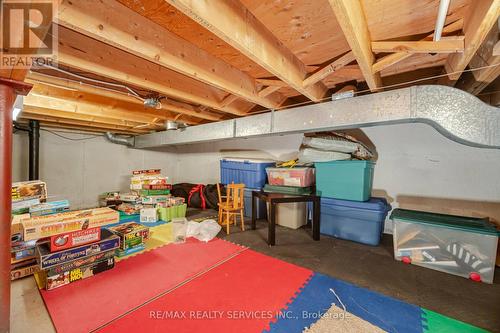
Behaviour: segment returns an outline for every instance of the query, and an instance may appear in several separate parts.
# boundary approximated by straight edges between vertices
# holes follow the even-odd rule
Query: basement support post
[[[17,94],[27,94],[32,86],[22,82],[0,78],[0,333],[4,333],[9,332],[10,328],[10,255],[11,233],[11,206],[12,166],[12,108]]]
[[[40,129],[40,125],[38,120],[30,120],[29,123],[29,180],[39,180],[39,145]]]

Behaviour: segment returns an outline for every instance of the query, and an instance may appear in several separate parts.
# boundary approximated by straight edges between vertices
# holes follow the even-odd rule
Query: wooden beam
[[[221,106],[225,107],[233,102],[238,99],[238,96],[232,95],[227,95],[221,102]]]
[[[170,4],[226,42],[255,62],[299,92],[314,101],[319,101],[326,95],[327,89],[323,84],[317,83],[306,88],[303,87],[302,83],[307,74],[306,66],[288,49],[238,0],[220,0],[216,1],[202,0],[195,1],[187,0],[165,0]]]
[[[258,94],[263,97],[267,96],[277,91],[283,87],[275,86],[268,86],[261,90],[260,90]]]
[[[115,48],[60,26],[59,35],[58,62],[63,65],[100,76],[166,95],[186,102],[206,106],[210,108],[237,115],[244,116],[245,112],[231,106],[221,107],[220,102],[224,92],[178,73]]]
[[[475,56],[471,60],[469,64],[469,69],[473,70],[473,72],[464,74],[457,83],[456,87],[467,91],[475,95],[480,93],[500,75],[500,56],[494,54],[494,49],[499,40],[499,28],[496,24],[488,34],[483,43],[479,48]]]
[[[42,83],[46,85],[51,85],[63,89],[73,89],[82,92],[105,97],[115,100],[119,100],[138,105],[143,105],[143,102],[130,94],[117,92],[102,88],[92,85],[81,83],[68,79],[45,75],[43,74],[31,71],[27,76],[27,82],[34,83]],[[162,110],[166,111],[170,111],[190,116],[213,121],[220,121],[220,116],[207,112],[202,113],[194,110],[194,108],[188,104],[175,102],[168,100],[162,100]]]
[[[380,74],[372,72],[372,67],[375,61],[375,58],[372,52],[370,35],[361,3],[359,0],[329,0],[331,6],[336,16],[338,22],[348,42],[369,87],[373,91],[377,90],[382,84]]]
[[[72,120],[85,121],[99,123],[103,124],[120,126],[128,128],[133,128],[136,126],[144,124],[143,122],[136,122],[128,120],[118,119],[98,116],[90,115],[82,113],[70,112],[53,109],[48,109],[40,107],[24,106],[23,112],[41,116],[47,116],[64,119]]]
[[[20,115],[21,118],[43,121],[46,121],[54,123],[59,123],[71,125],[88,127],[105,129],[112,130],[116,130],[133,132],[138,133],[147,133],[147,130],[135,129],[128,127],[116,125],[108,124],[98,123],[94,121],[88,121],[72,119],[54,117],[49,115],[44,115],[34,114],[27,111],[23,111]]]
[[[306,87],[310,85],[320,81],[339,69],[356,60],[353,52],[351,50],[339,58],[331,62],[322,68],[318,70],[312,74],[303,81],[303,85]]]
[[[134,104],[127,103],[116,100],[112,100],[75,91],[71,91],[43,85],[44,84],[36,83],[29,95],[24,98],[24,106],[42,107],[49,109],[55,109],[68,112],[84,113],[89,115],[100,116],[117,119],[126,119],[132,121],[143,123],[149,123],[155,118],[166,120],[172,120],[177,116],[171,112],[159,110],[145,110],[144,107],[139,107]],[[200,123],[196,121],[187,118],[186,122],[193,124]]]
[[[404,52],[396,52],[383,57],[383,58],[377,60],[375,64],[373,65],[372,69],[374,73],[380,72],[386,68],[395,64],[413,55],[412,53]],[[442,34],[445,35],[462,29],[463,25],[463,19],[461,19],[449,24],[443,28]],[[423,40],[432,40],[434,33],[429,34],[431,35],[426,36]]]
[[[261,78],[257,78],[256,81],[259,84],[266,86],[273,86],[288,87],[288,85],[284,82],[278,79],[271,79]]]
[[[470,61],[484,40],[494,24],[497,23],[500,13],[500,0],[475,0],[471,6],[474,6],[467,13],[464,23],[465,48],[463,53],[450,55],[445,66],[447,72],[450,80],[457,80]]]
[[[264,98],[258,94],[255,80],[247,74],[243,72],[181,38],[114,0],[99,0],[75,1],[63,0],[60,6],[58,20],[59,24],[143,58],[223,90],[259,105],[269,108],[276,107],[280,96],[273,98]]]
[[[130,135],[146,134],[147,132],[143,133],[133,132],[129,130],[120,130],[108,128],[90,127],[82,125],[77,125],[67,124],[59,122],[53,122],[45,120],[40,120],[40,127],[45,128],[64,129],[84,132],[99,133],[112,132],[117,134]],[[20,117],[19,122],[27,121],[29,119]]]
[[[415,53],[459,53],[464,51],[464,37],[451,37],[447,38],[443,37],[440,41],[379,41],[371,43],[373,52],[380,53],[398,52]]]

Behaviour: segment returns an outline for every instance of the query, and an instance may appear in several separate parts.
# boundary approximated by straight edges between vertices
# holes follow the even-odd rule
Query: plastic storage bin
[[[158,211],[159,219],[163,221],[168,222],[175,218],[182,218],[186,216],[187,206],[187,204],[184,204],[175,206],[168,207],[164,207],[158,208]]]
[[[306,224],[307,222],[307,218],[306,203],[303,202],[299,203],[281,203],[276,205],[276,224],[293,229],[297,229]],[[269,204],[267,204],[268,212],[269,217]]]
[[[317,194],[323,197],[332,198],[355,201],[366,201],[370,198],[372,189],[374,168],[375,162],[367,161],[349,160],[351,161],[338,161],[315,163],[316,173],[316,184]]]
[[[351,201],[327,198],[321,197],[320,232],[323,234],[339,238],[375,246],[379,244],[387,214],[390,211],[391,207],[384,198],[373,198],[365,202]]]
[[[313,187],[302,187],[282,186],[266,184],[264,187],[264,192],[277,193],[287,194],[292,195],[310,195],[313,191]]]
[[[276,168],[268,167],[266,169],[268,180],[270,185],[285,186],[304,187],[308,187],[313,185],[315,181],[314,172],[314,168],[305,167],[299,168]]]
[[[394,225],[393,235],[394,241],[394,251],[395,259],[444,272],[488,283],[493,281],[499,231],[486,219],[465,217],[399,209],[395,209],[391,215]]]
[[[249,189],[245,188],[244,197],[244,216],[247,217],[251,217],[252,213],[252,191],[257,190],[259,189]],[[256,205],[256,218],[259,219],[265,219],[266,217],[266,204],[264,201],[256,199],[255,201]]]
[[[226,185],[232,183],[242,183],[249,188],[262,188],[266,182],[266,168],[275,165],[275,161],[252,159],[239,159],[234,158],[230,159],[223,159],[220,161],[221,177],[221,183]]]

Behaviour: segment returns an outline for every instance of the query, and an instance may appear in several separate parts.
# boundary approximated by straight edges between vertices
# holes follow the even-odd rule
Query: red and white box
[[[87,244],[99,241],[101,238],[101,227],[97,227],[93,228],[82,230],[56,235],[50,237],[50,251],[54,252],[70,248]]]

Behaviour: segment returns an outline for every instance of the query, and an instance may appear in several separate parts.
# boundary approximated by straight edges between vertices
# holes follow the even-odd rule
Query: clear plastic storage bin
[[[476,218],[439,214],[401,209],[395,209],[391,215],[394,225],[393,233],[395,258],[406,263],[410,263],[478,281],[493,283],[495,260],[497,252],[498,232],[494,225],[486,218]]]
[[[266,170],[268,178],[269,185],[287,186],[302,187],[308,187],[314,185],[315,179],[314,168],[305,167],[293,168],[272,168],[268,167]]]

